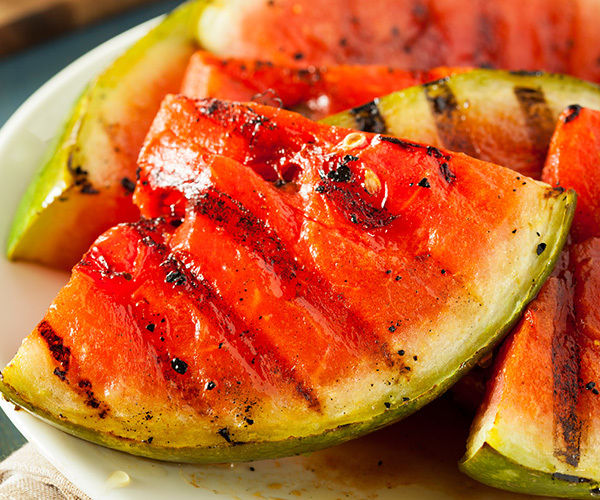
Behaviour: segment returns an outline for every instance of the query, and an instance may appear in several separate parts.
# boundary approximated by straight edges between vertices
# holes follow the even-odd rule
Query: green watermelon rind
[[[64,234],[77,234],[80,230],[77,215],[97,213],[97,207],[102,205],[101,199],[110,200],[115,194],[102,190],[95,195],[82,194],[76,177],[70,168],[73,155],[81,151],[81,144],[90,139],[84,135],[85,124],[99,119],[99,111],[104,105],[105,94],[118,88],[124,73],[143,66],[148,57],[148,51],[162,44],[187,44],[192,51],[198,47],[195,37],[196,22],[206,4],[206,0],[190,0],[176,9],[119,57],[95,79],[89,83],[75,102],[62,128],[51,142],[39,169],[34,174],[17,207],[6,243],[6,254],[9,259],[35,261],[55,267],[70,269],[85,250],[73,246],[73,239],[64,239]],[[64,204],[67,199],[73,204]]]
[[[463,459],[459,464],[460,470],[477,481],[490,486],[514,492],[568,498],[597,498],[600,493],[600,483],[584,478],[579,478],[575,476],[557,475],[551,472],[544,472],[532,469],[512,460],[501,453],[486,442],[473,454]],[[569,480],[564,479],[567,476]]]
[[[523,280],[522,293],[515,295],[516,300],[506,308],[506,312],[494,323],[486,327],[478,337],[487,340],[455,369],[428,390],[411,400],[393,405],[387,410],[368,419],[328,429],[321,433],[272,441],[265,440],[231,444],[224,442],[222,446],[198,447],[175,446],[171,447],[160,446],[105,433],[98,433],[89,428],[64,421],[44,410],[37,408],[34,403],[26,400],[4,380],[0,382],[0,391],[12,402],[68,433],[98,444],[132,454],[165,461],[209,463],[260,460],[310,452],[335,445],[371,432],[393,423],[414,412],[443,393],[497,344],[514,325],[527,305],[535,296],[552,271],[566,241],[574,213],[576,198],[575,191],[560,192],[548,189],[546,195],[554,198],[548,220],[548,229],[543,232],[548,236],[546,251],[541,255],[528,280]]]

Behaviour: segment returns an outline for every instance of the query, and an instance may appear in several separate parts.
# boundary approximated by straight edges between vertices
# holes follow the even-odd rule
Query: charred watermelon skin
[[[132,202],[137,156],[146,132],[165,94],[178,91],[189,56],[198,48],[193,35],[194,20],[199,16],[204,4],[203,0],[195,0],[177,9],[120,57],[86,89],[77,101],[62,131],[51,146],[43,165],[33,178],[16,211],[7,243],[7,254],[10,259],[33,261],[54,267],[70,269],[101,233],[116,223],[137,220],[139,212]]]
[[[223,250],[209,259],[199,257],[203,244],[219,244],[250,256],[247,265],[269,258],[276,231],[284,247],[296,238],[284,236],[290,225],[276,221],[289,211],[278,208],[283,200],[337,230],[328,229],[327,238],[361,251],[360,241],[374,243],[365,228],[392,242],[404,225],[358,227],[334,188],[331,200],[320,186],[319,163],[333,183],[349,178],[329,161],[351,131],[322,126],[292,113],[267,107],[168,97],[154,124],[141,157],[140,185],[136,198],[144,214],[154,217],[167,207],[162,219],[118,226],[100,237],[73,273],[72,279],[4,372],[0,390],[10,399],[74,435],[134,454],[165,460],[199,462],[241,461],[288,455],[326,447],[366,433],[403,418],[443,392],[495,344],[510,328],[549,274],[564,243],[574,209],[575,195],[529,181],[516,180],[513,172],[445,151],[378,135],[365,135],[368,145],[357,151],[365,165],[344,155],[353,180],[368,165],[390,189],[389,210],[405,210],[406,222],[431,205],[425,197],[466,189],[465,200],[476,198],[495,181],[527,208],[527,216],[510,208],[509,218],[519,222],[520,232],[504,254],[501,240],[482,238],[483,249],[495,255],[493,269],[515,268],[514,252],[520,255],[519,271],[511,280],[498,276],[480,289],[473,283],[459,292],[494,289],[489,301],[482,298],[481,306],[465,300],[467,310],[486,306],[486,321],[459,343],[454,328],[448,334],[461,352],[447,356],[447,349],[414,348],[414,352],[402,350],[412,342],[446,339],[443,334],[390,325],[380,301],[373,303],[355,290],[346,290],[346,302],[363,314],[365,324],[382,325],[354,339],[351,321],[331,339],[347,336],[347,356],[314,349],[320,340],[315,334],[297,346],[280,344],[256,357],[258,367],[281,356],[281,364],[259,385],[242,377],[245,364],[226,358],[231,351],[218,347],[219,318],[226,317],[242,336],[226,333],[226,341],[245,349],[246,341],[260,354],[265,343],[292,338],[299,320],[291,317],[288,332],[264,326],[256,334],[235,323],[254,307],[249,300],[237,301],[236,288],[249,287],[256,273],[247,271],[214,281],[223,264]],[[308,244],[321,260],[308,261],[301,242],[293,252],[306,266],[290,276],[275,269],[279,281],[303,279],[320,265],[332,287],[332,294],[311,295],[302,288],[322,289],[324,280],[304,280],[291,297],[311,297],[318,310],[321,299],[336,312],[338,277],[326,264],[328,256],[314,232]],[[269,155],[282,148],[262,146],[289,139],[283,158],[310,158],[298,180],[289,179],[285,185],[268,177]],[[159,340],[160,322],[148,329],[146,305],[160,298],[167,325],[177,324],[177,333]],[[351,280],[371,280],[399,287],[381,253],[382,263],[345,277]],[[175,320],[193,304],[217,321],[212,328],[198,330]],[[250,398],[264,389],[269,387],[249,422],[237,417],[237,393]],[[429,285],[443,288],[452,268],[429,267],[413,255],[408,261],[436,278]],[[265,231],[242,233],[235,247],[227,247],[231,232],[252,222],[257,213],[266,220]],[[166,188],[183,197],[185,216],[163,195]],[[269,296],[278,288],[258,288],[261,310],[270,308]],[[294,140],[305,146],[307,135],[316,141],[316,150],[297,153]],[[292,374],[284,368],[300,350],[307,354]],[[238,219],[227,219],[240,205],[260,201]],[[546,246],[538,255],[539,238],[526,228],[535,221]],[[197,347],[203,354],[185,356],[187,370],[174,358]],[[222,372],[238,373],[244,389],[238,389]],[[412,176],[422,184],[409,186],[393,176]],[[323,359],[337,359],[339,365],[310,368]],[[507,204],[486,197],[481,202],[499,209]],[[467,266],[471,264],[450,254],[446,263]],[[357,197],[374,196],[351,181]],[[452,324],[458,317],[445,312],[440,324]],[[218,420],[201,415],[208,403]],[[194,298],[207,286],[220,292]],[[277,302],[282,315],[294,300]],[[411,281],[411,266],[397,268]],[[465,228],[466,233],[477,232],[481,221]],[[253,238],[266,232],[261,244],[254,247]],[[407,170],[388,167],[405,161]],[[196,331],[205,333],[192,342],[184,335],[196,336]],[[220,141],[225,128],[229,132],[227,144]],[[245,183],[229,182],[226,172]],[[257,150],[268,154],[255,163]],[[219,229],[206,238],[211,223]],[[200,151],[201,162],[187,156]],[[337,380],[334,372],[353,374]],[[505,291],[501,300],[497,297],[498,285]],[[94,332],[102,332],[102,343],[98,343]],[[448,156],[449,167],[437,164]],[[458,232],[440,236],[458,239]],[[298,219],[312,226],[311,218]],[[383,354],[389,349],[393,363]],[[410,379],[404,375],[411,364]],[[430,180],[421,182],[426,171]]]
[[[367,131],[390,134],[465,153],[480,159],[505,166],[536,179],[540,178],[556,122],[565,108],[574,103],[593,109],[600,109],[600,90],[597,85],[564,75],[478,69],[424,85],[407,89],[384,96],[355,109],[327,117],[324,121],[329,124]]]

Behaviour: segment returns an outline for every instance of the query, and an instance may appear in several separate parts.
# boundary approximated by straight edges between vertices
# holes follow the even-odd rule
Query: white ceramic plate
[[[469,422],[446,401],[437,402],[418,414],[385,430],[347,444],[306,456],[247,464],[201,466],[160,463],[123,454],[71,437],[1,400],[0,406],[24,435],[79,488],[95,499],[148,499],[152,498],[211,499],[215,498],[332,499],[345,498],[416,499],[494,499],[525,498],[482,486],[459,473],[455,464],[462,454]],[[73,63],[50,80],[22,105],[0,132],[0,232],[5,236],[19,198],[40,162],[50,140],[61,125],[74,100],[88,81],[159,21],[151,20],[108,41]],[[0,258],[0,309],[3,322],[0,338],[0,365],[4,366],[13,356],[21,340],[38,322],[52,298],[67,279],[68,275],[31,265],[10,263]],[[106,479],[117,470],[126,472],[132,479],[126,487],[115,487]]]

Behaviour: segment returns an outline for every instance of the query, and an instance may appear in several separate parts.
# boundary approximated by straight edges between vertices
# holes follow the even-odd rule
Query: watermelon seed
[[[427,178],[425,177],[418,182],[418,186],[425,188],[429,188],[431,187],[429,182]]]
[[[366,169],[364,176],[363,184],[364,188],[368,194],[373,195],[380,191],[382,186],[379,178],[371,169]]]
[[[216,385],[213,381],[209,381],[206,385],[205,389],[207,390],[211,390],[215,388],[216,386]]]
[[[362,134],[357,132],[349,133],[338,146],[343,149],[347,149],[360,148],[366,145],[367,141],[366,137]]]
[[[538,256],[542,254],[546,248],[547,247],[546,243],[540,243],[537,247],[536,252]]]
[[[172,359],[171,364],[173,370],[182,375],[186,373],[188,367],[187,363],[186,363],[178,358],[176,358],[176,357]]]

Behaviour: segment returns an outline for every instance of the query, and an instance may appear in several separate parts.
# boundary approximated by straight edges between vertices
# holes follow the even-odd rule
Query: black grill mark
[[[164,243],[154,241],[150,235],[156,230],[155,221],[144,220],[129,225],[139,233],[141,242],[150,241],[149,246],[156,248],[159,256],[165,258],[161,264],[167,274],[176,273],[181,279],[181,290],[195,299],[209,322],[225,336],[232,347],[238,351],[241,356],[250,363],[255,374],[263,380],[270,382],[274,377],[278,377],[292,386],[308,403],[310,408],[317,412],[321,412],[321,405],[313,390],[300,380],[295,370],[281,354],[276,346],[266,338],[260,329],[250,328],[223,300],[207,280],[190,272],[184,261],[187,257],[183,252],[171,253]],[[174,380],[182,394],[192,400],[197,400],[198,390],[187,383],[180,381],[181,376]],[[174,370],[181,374],[183,361],[171,357],[166,360],[170,369]],[[223,204],[217,203],[213,212],[219,221],[224,221]],[[265,346],[258,349],[254,345]],[[186,372],[188,367],[186,362]]]
[[[133,193],[135,189],[135,182],[130,179],[127,177],[123,177],[121,180],[121,184],[124,189],[129,193]]]
[[[229,432],[227,428],[221,428],[220,430],[219,428],[218,434],[225,439],[226,442],[231,444],[232,442]]]
[[[525,120],[527,134],[531,143],[531,152],[536,161],[539,165],[543,165],[547,151],[555,126],[555,118],[547,103],[542,89],[538,88],[515,86],[514,93],[519,103],[520,108]]]
[[[317,276],[297,263],[296,259],[288,250],[278,234],[239,202],[224,193],[210,190],[201,198],[196,207],[196,212],[206,217],[219,227],[225,228],[234,241],[257,255],[272,268],[275,273],[281,277],[294,295],[303,297],[333,321],[339,321],[342,327],[340,331],[346,332],[345,340],[379,355],[388,366],[394,365],[387,344],[378,338],[360,315],[350,310],[342,299],[331,301],[336,295],[321,276]],[[298,392],[308,400],[312,395],[312,391],[298,387]]]
[[[571,483],[578,483],[578,484],[591,482],[591,480],[587,478],[561,473],[556,472],[552,474],[552,478],[555,479],[568,482]]]
[[[388,130],[384,119],[380,112],[379,106],[380,102],[378,98],[377,99],[358,107],[353,108],[350,112],[355,121],[355,128],[358,130],[371,133],[378,133],[380,134],[387,133]]]
[[[47,344],[50,351],[54,359],[60,364],[62,368],[61,372],[63,377],[69,369],[71,352],[69,347],[64,346],[62,337],[57,335],[50,324],[46,320],[42,320],[38,326],[38,331]]]
[[[74,163],[73,152],[71,152],[67,159],[67,168],[69,172],[72,176],[74,185],[80,188],[80,192],[83,194],[99,194],[99,192],[90,182],[88,176],[88,172],[79,165],[75,166],[72,164]]]
[[[571,303],[566,318],[566,329],[555,332],[552,341],[552,350],[551,355],[553,376],[554,456],[560,460],[574,467],[578,465],[580,458],[580,447],[582,427],[582,423],[577,413],[580,386],[579,373],[581,358],[581,353],[576,334],[576,326]]]
[[[524,77],[536,77],[543,76],[543,71],[537,70],[513,70],[508,72],[510,73],[510,74],[515,76]]]
[[[432,83],[423,85],[424,92],[430,107],[431,112],[433,116],[440,141],[442,146],[455,151],[459,151],[467,154],[471,156],[477,157],[476,150],[469,132],[467,122],[464,120],[455,96],[448,84],[448,79],[443,79]]]

